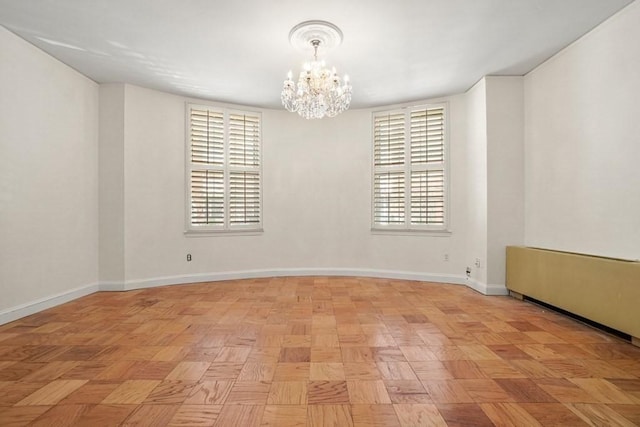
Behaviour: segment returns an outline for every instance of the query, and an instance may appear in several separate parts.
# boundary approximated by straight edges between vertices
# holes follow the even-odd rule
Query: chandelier
[[[336,46],[342,42],[342,33],[338,27],[326,21],[306,21],[297,25],[291,30],[289,37],[291,44],[300,49],[313,49],[313,61],[305,63],[298,77],[297,86],[293,79],[292,71],[288,72],[281,95],[282,104],[289,112],[296,112],[301,116],[307,119],[323,118],[324,116],[333,117],[348,109],[351,101],[352,91],[348,76],[345,75],[343,79],[338,76],[335,67],[330,70],[326,68],[325,61],[318,61],[318,51],[324,52]]]

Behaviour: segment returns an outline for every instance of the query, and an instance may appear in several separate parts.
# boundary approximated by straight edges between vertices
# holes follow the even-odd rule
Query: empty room
[[[640,426],[640,0],[367,0],[310,2],[245,0],[241,2],[156,0],[0,0],[0,426]]]

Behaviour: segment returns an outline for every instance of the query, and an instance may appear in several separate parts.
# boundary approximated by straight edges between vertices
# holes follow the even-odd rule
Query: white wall
[[[640,259],[640,119],[640,2],[636,1],[525,77],[525,149],[526,185],[525,189],[526,223],[525,239],[526,245],[615,257]]]
[[[467,114],[466,133],[466,165],[468,169],[466,179],[467,217],[468,225],[465,256],[466,266],[472,270],[468,281],[469,285],[483,293],[502,294],[506,293],[505,283],[506,245],[522,245],[524,237],[524,222],[523,119],[523,77],[487,76],[474,85],[465,95]]]
[[[101,283],[122,283],[125,277],[124,268],[124,184],[125,179],[124,166],[124,114],[125,84],[101,84],[99,91],[99,260],[99,277]]]
[[[487,117],[486,82],[484,77],[465,94],[467,113],[465,147],[467,172],[466,177],[467,220],[467,231],[465,257],[465,267],[471,268],[471,275],[470,280],[478,286],[487,285],[487,267],[476,268],[475,263],[476,258],[487,260],[487,208],[488,204],[487,193]]]
[[[12,318],[11,310],[60,294],[73,293],[78,288],[97,289],[98,237],[98,85],[4,29],[0,27],[0,165],[0,322]]]
[[[185,98],[128,85],[125,89],[125,192],[125,280],[129,286],[161,282],[165,279],[234,272],[298,270],[385,270],[422,275],[463,276],[466,221],[464,179],[464,107],[461,96],[448,98],[451,118],[451,225],[453,233],[447,237],[372,234],[370,229],[371,165],[371,112],[364,110],[350,111],[330,120],[308,121],[286,111],[263,111],[264,233],[255,235],[200,237],[184,236],[184,134]],[[192,253],[193,262],[186,262],[186,253]],[[450,254],[450,261],[444,262],[444,253]]]
[[[506,273],[506,245],[522,245],[524,241],[524,101],[523,78],[519,76],[486,76],[487,149],[487,249],[486,258],[481,260],[481,265],[487,268],[487,285],[504,286]]]

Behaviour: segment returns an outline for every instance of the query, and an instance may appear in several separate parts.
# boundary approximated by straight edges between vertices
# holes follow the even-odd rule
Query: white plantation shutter
[[[376,173],[374,180],[374,221],[378,224],[405,224],[404,202],[405,194],[405,178],[403,172],[387,172],[385,173]]]
[[[261,199],[260,176],[260,117],[255,114],[238,113],[234,112],[229,115],[229,220],[231,226],[241,225],[260,224],[260,204]]]
[[[222,226],[224,223],[224,180],[222,171],[208,170],[191,170],[191,221],[193,225],[200,226],[213,225]]]
[[[257,230],[261,225],[261,152],[260,115],[256,113],[233,111],[217,108],[190,104],[187,108],[188,126],[188,215],[187,228],[192,231],[220,231],[238,229]]]
[[[246,172],[230,172],[230,183],[229,190],[230,198],[229,202],[230,210],[230,222],[232,225],[237,224],[260,224],[260,177],[258,173]]]
[[[445,151],[444,128],[444,106],[438,106],[412,110],[410,114],[410,141],[411,163],[411,210],[410,221],[412,225],[444,226],[445,222],[444,210],[445,202],[444,188],[445,184],[444,155]]]
[[[229,119],[229,164],[235,166],[251,166],[258,167],[260,158],[260,116],[243,114],[230,114]]]
[[[411,224],[419,224],[440,225],[444,224],[444,170],[427,170],[425,171],[413,171],[411,174]]]
[[[195,163],[223,165],[224,161],[224,125],[222,112],[193,107],[190,111],[190,131],[191,161]]]
[[[404,115],[401,111],[397,113],[375,116],[374,121],[374,165],[380,166],[400,165],[404,163],[405,149],[405,132]]]
[[[405,120],[403,111],[396,111],[374,115],[373,123],[374,175],[373,216],[374,224],[387,225],[401,225],[405,223],[405,179],[403,167],[405,160]]]
[[[442,163],[444,160],[444,107],[438,107],[411,111],[410,122],[411,152],[411,164],[437,163]]]
[[[390,112],[375,113],[373,119],[373,159],[374,167],[373,198],[373,227],[393,229],[421,229],[444,230],[446,226],[446,152],[445,105],[431,105]]]

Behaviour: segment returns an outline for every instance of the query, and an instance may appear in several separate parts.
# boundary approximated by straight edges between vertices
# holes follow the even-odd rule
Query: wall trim
[[[508,295],[508,291],[504,285],[486,284],[458,275],[436,274],[391,270],[361,269],[355,268],[284,268],[280,269],[251,270],[211,273],[191,274],[122,281],[104,281],[79,287],[0,311],[0,325],[16,320],[99,291],[117,292],[171,285],[244,279],[279,277],[310,276],[327,276],[366,277],[418,281],[464,285],[485,295]]]
[[[464,284],[468,287],[484,295],[491,296],[502,296],[509,295],[509,292],[505,285],[493,284],[487,284],[467,277]]]
[[[487,284],[486,287],[486,292],[482,292],[486,295],[491,296],[505,296],[509,295],[509,291],[504,284]]]
[[[99,291],[101,286],[98,282],[78,287],[64,292],[45,297],[0,311],[0,325],[16,320],[62,304]]]
[[[125,291],[125,283],[121,281],[101,281],[99,284],[99,291],[107,291],[112,292]]]
[[[300,268],[286,268],[282,269],[252,270],[226,272],[193,274],[133,280],[125,281],[124,290],[129,290],[146,288],[169,285],[244,279],[259,278],[305,276],[333,276],[382,278],[431,282],[457,284],[466,284],[462,276],[442,274],[435,274],[389,270],[358,269],[340,268],[314,268],[310,269]]]

